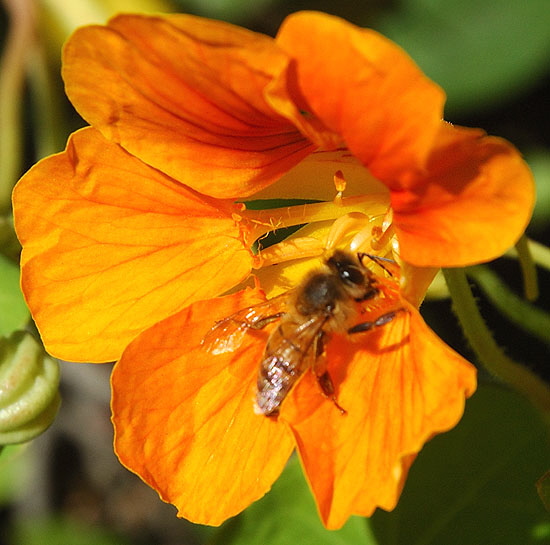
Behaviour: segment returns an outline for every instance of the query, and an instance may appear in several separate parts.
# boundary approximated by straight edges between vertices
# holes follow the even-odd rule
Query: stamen
[[[341,244],[342,240],[352,232],[362,231],[365,227],[365,223],[369,223],[369,216],[361,212],[351,212],[336,219],[332,225],[327,236],[326,247],[327,249],[331,249]]]
[[[312,237],[298,237],[291,239],[282,241],[267,248],[262,250],[254,259],[253,268],[257,269],[276,264],[303,258],[321,256],[324,250],[324,246],[320,240]]]
[[[346,214],[358,212],[368,216],[381,216],[387,211],[388,203],[388,196],[384,193],[347,197],[342,197],[341,204],[337,205],[333,202],[321,202],[273,209],[255,210],[247,209],[242,212],[243,220],[247,220],[251,225],[249,229],[249,236],[250,240],[256,240],[269,232],[280,228],[317,222],[334,220]]]
[[[373,248],[372,244],[373,236],[374,232],[380,229],[380,227],[375,225],[373,227],[372,224],[364,227],[360,230],[356,234],[351,241],[349,245],[349,249],[354,253],[363,252],[370,252]]]
[[[343,197],[343,193],[345,190],[347,184],[342,171],[338,170],[334,175],[334,184],[337,191],[337,194],[333,200],[334,204],[338,206],[342,206]]]
[[[392,239],[395,235],[392,220],[393,212],[391,208],[388,208],[381,227],[374,227],[372,230],[372,234],[371,247],[376,251],[386,248],[390,249],[392,246]]]

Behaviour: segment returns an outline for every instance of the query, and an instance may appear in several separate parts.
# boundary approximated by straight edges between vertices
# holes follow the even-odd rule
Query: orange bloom
[[[178,507],[180,515],[199,523],[218,524],[266,493],[292,452],[297,449],[326,527],[338,528],[352,513],[370,515],[377,506],[393,509],[414,456],[433,434],[453,427],[461,416],[465,398],[475,390],[475,369],[433,335],[416,310],[436,267],[469,265],[494,258],[516,242],[528,222],[534,200],[532,176],[512,145],[477,130],[452,127],[442,120],[444,93],[424,76],[400,48],[378,34],[324,14],[307,12],[290,15],[274,39],[220,22],[181,15],[115,17],[108,25],[80,28],[65,46],[63,72],[69,98],[90,126],[72,135],[65,152],[42,160],[21,179],[14,192],[15,224],[22,244],[22,287],[47,349],[57,357],[78,361],[117,361],[112,381],[116,451],[122,462]],[[396,315],[371,331],[354,334],[339,329],[325,341],[326,365],[345,416],[321,393],[313,372],[306,371],[282,404],[278,418],[254,414],[253,403],[258,365],[276,321],[245,333],[241,344],[214,356],[201,343],[216,321],[265,300],[260,288],[238,290],[254,268],[261,288],[271,297],[297,285],[313,257],[338,247],[397,259],[389,275],[379,263],[370,263],[381,292],[355,303],[354,323],[372,322],[397,309]],[[310,224],[291,238],[253,252],[253,243],[277,228]],[[256,210],[242,202],[272,198],[293,198],[323,201],[285,208]]]

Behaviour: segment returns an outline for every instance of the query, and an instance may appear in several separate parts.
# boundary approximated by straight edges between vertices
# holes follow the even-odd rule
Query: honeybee
[[[308,369],[312,370],[323,394],[332,401],[343,415],[347,412],[338,403],[333,382],[326,368],[324,359],[325,347],[333,333],[343,333],[354,334],[368,331],[386,324],[393,320],[400,308],[382,314],[374,320],[357,323],[360,313],[360,303],[371,302],[377,299],[384,288],[380,278],[364,265],[365,258],[374,259],[387,273],[392,274],[379,258],[362,253],[355,254],[342,250],[336,250],[324,262],[322,268],[312,271],[296,288],[265,302],[239,311],[215,324],[202,341],[205,348],[214,355],[235,350],[241,343],[247,331],[264,329],[272,321],[280,320],[279,324],[269,336],[263,357],[258,369],[255,412],[271,417],[276,417],[285,398]]]

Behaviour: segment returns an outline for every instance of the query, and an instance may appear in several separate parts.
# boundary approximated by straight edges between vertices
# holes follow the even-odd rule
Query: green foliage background
[[[155,533],[131,534],[111,523],[109,516],[91,522],[52,505],[45,518],[15,516],[20,496],[36,484],[35,457],[28,455],[32,447],[9,447],[0,454],[0,545],[143,545],[147,544],[232,545],[482,545],[550,545],[550,519],[534,483],[550,468],[549,426],[527,401],[481,373],[481,388],[468,403],[465,416],[457,428],[430,441],[413,466],[400,503],[393,513],[376,513],[372,519],[352,518],[342,530],[330,533],[322,527],[296,457],[267,496],[217,530],[178,522],[177,530],[172,529],[173,510],[160,519]],[[550,241],[550,8],[549,0],[344,0],[337,2],[326,0],[151,0],[151,9],[188,12],[233,22],[273,35],[286,15],[305,8],[337,14],[359,25],[376,28],[401,45],[430,77],[447,91],[446,119],[463,125],[484,127],[490,133],[508,138],[524,153],[536,176],[539,198],[528,234],[544,246]],[[59,74],[60,46],[75,25],[104,21],[115,12],[138,10],[149,4],[147,0],[47,0],[27,1],[37,12],[35,32],[41,48],[25,76],[25,86],[2,96],[0,123],[0,197],[4,195],[0,228],[0,334],[7,336],[27,323],[28,315],[18,284],[17,245],[10,225],[9,194],[17,178],[39,158],[62,149],[67,135],[82,124],[63,95]],[[517,263],[504,259],[487,270],[472,271],[469,277],[480,285],[477,294],[482,310],[504,350],[550,382],[550,332],[545,325],[550,319],[550,257],[543,250],[538,254],[540,295],[535,307],[521,299]],[[450,315],[448,301],[438,300],[422,307],[427,319],[443,338],[470,359],[475,358]],[[0,11],[1,47],[5,47],[10,21],[6,11]],[[10,125],[8,112],[15,112],[16,125]]]

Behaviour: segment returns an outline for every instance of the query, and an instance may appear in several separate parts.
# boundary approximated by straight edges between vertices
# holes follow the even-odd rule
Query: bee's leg
[[[397,266],[395,260],[372,254],[361,252],[357,254],[357,256],[359,261],[362,265],[365,257],[369,258],[369,259],[375,263],[387,273],[390,277],[394,276],[390,268],[391,267],[395,268]]]
[[[400,308],[383,314],[376,319],[372,321],[364,322],[357,324],[348,330],[348,333],[351,334],[359,333],[369,331],[378,327],[384,326],[393,320],[396,316],[398,312],[406,310],[404,308]]]
[[[329,373],[326,371],[320,375],[316,375],[316,378],[319,385],[324,396],[331,400],[343,416],[348,413],[343,407],[339,405],[335,393],[334,385]]]
[[[332,401],[341,414],[347,414],[347,411],[339,405],[336,398],[334,385],[331,377],[326,367],[326,360],[324,356],[324,342],[327,335],[321,330],[314,341],[313,352],[315,358],[314,365],[314,370],[317,382],[324,396]]]

